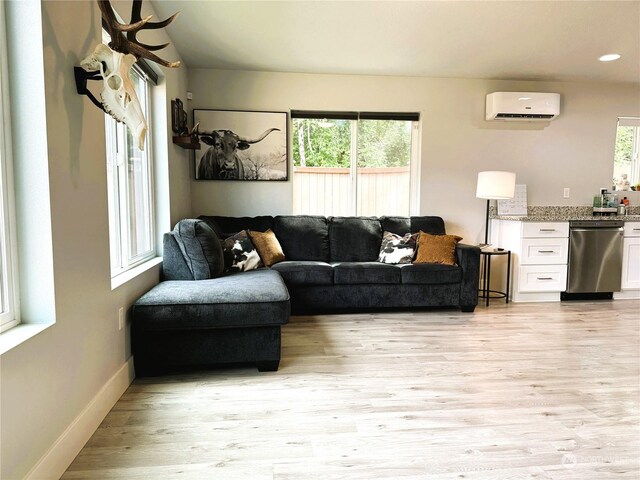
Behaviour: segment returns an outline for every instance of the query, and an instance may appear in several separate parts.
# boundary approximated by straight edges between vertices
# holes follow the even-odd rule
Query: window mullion
[[[416,121],[412,122],[411,145],[410,161],[409,162],[410,173],[409,212],[410,215],[419,215],[419,211],[420,191],[419,187],[420,181],[420,165],[421,163],[419,158],[420,146],[420,137],[419,122]]]
[[[119,268],[123,269],[127,267],[129,259],[129,227],[130,221],[128,211],[129,208],[127,190],[128,190],[127,171],[129,167],[127,156],[128,151],[126,125],[118,123],[117,127],[118,131],[117,150],[117,181],[118,203],[118,225],[119,247],[120,251],[119,256]]]
[[[358,120],[350,120],[351,128],[350,161],[350,181],[351,215],[358,215],[358,187],[357,174],[358,132]]]
[[[633,143],[632,148],[632,156],[630,182],[634,185],[640,184],[640,127],[634,127]]]

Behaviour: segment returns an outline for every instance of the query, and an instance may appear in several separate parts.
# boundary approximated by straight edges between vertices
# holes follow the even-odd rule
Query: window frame
[[[640,183],[640,126],[633,126],[632,143],[632,158],[631,160],[629,180],[630,184],[635,186]]]
[[[143,203],[149,207],[144,217],[147,235],[151,248],[131,256],[130,246],[135,232],[132,228],[131,213],[131,198],[128,192],[130,185],[128,173],[132,166],[131,159],[128,155],[127,127],[105,113],[105,131],[108,199],[109,209],[110,267],[112,280],[113,279],[156,257],[157,253],[155,206],[155,189],[154,162],[152,148],[151,107],[151,89],[156,83],[135,63],[131,70],[145,83],[145,98],[139,98],[147,126],[142,174],[146,177],[145,187],[146,197]],[[113,166],[109,167],[109,162],[113,162]]]
[[[9,99],[7,42],[4,4],[0,2],[0,116],[2,128],[0,128],[0,333],[6,331],[20,323],[17,246],[13,175],[13,157],[11,145],[11,116]]]
[[[618,132],[621,127],[628,128],[632,128],[632,143],[631,162],[628,177],[629,184],[634,186],[640,184],[640,117],[619,117],[616,132],[616,148],[617,150]],[[614,166],[614,174],[615,172],[615,164]],[[618,180],[614,179],[614,183]]]
[[[411,122],[411,136],[409,168],[408,216],[417,214],[419,210],[419,204],[420,196],[419,192],[420,178],[420,134],[421,128],[420,115],[416,113],[370,112],[353,112],[349,111],[339,112],[307,111],[291,110],[291,123],[298,119],[341,120],[350,121],[349,187],[347,193],[349,200],[349,215],[354,216],[363,214],[358,212],[358,173],[359,169],[358,162],[359,122],[371,120],[394,120]],[[336,212],[325,212],[326,215],[336,215]],[[292,163],[295,170],[295,159],[292,155]],[[313,214],[301,211],[297,214]],[[294,125],[291,125],[291,132],[295,131]],[[292,179],[295,183],[295,171]],[[378,217],[384,212],[377,212]],[[295,208],[296,201],[294,197],[293,202]],[[291,190],[295,192],[295,187]]]

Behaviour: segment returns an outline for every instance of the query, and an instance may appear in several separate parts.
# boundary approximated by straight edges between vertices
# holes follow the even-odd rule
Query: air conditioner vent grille
[[[542,119],[551,119],[555,116],[551,114],[529,114],[509,113],[498,113],[495,118],[519,118]]]

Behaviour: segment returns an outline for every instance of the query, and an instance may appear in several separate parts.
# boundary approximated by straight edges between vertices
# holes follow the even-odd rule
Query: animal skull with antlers
[[[178,13],[161,22],[150,22],[151,16],[141,19],[142,0],[133,0],[130,23],[125,24],[118,21],[109,0],[97,0],[111,40],[109,45],[99,44],[91,54],[81,61],[81,67],[88,72],[99,71],[103,81],[103,90],[100,95],[102,105],[105,111],[118,121],[124,122],[138,141],[138,149],[143,150],[147,127],[146,122],[130,76],[130,70],[138,58],[145,58],[166,67],[175,68],[180,67],[180,62],[168,62],[151,53],[164,48],[170,44],[148,45],[137,40],[136,36],[140,31],[164,28],[174,20]]]

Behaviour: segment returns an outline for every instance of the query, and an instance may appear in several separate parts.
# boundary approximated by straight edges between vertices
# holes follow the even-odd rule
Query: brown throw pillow
[[[251,240],[259,254],[265,266],[269,267],[276,263],[284,260],[285,256],[281,246],[275,235],[271,229],[269,229],[265,232],[248,231],[251,239]]]
[[[418,241],[418,246],[416,258],[413,263],[432,263],[450,265],[456,265],[456,253],[455,255],[456,244],[463,238],[456,235],[430,235],[420,230]]]

